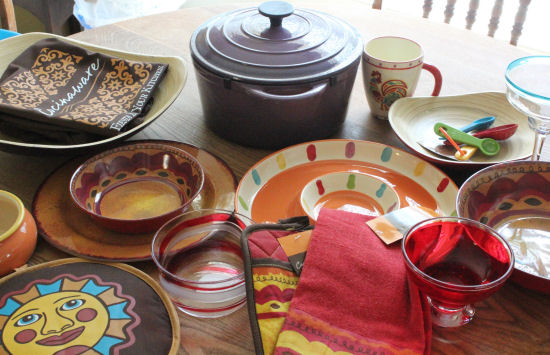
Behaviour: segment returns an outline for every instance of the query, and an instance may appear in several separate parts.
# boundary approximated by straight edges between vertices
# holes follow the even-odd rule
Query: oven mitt
[[[0,79],[0,118],[2,131],[20,136],[26,140],[25,132],[29,132],[30,139],[38,140],[34,136],[44,136],[44,139],[71,143],[82,139],[76,133],[106,136],[113,136],[137,124],[137,119],[145,115],[151,105],[153,94],[166,73],[168,65],[164,64],[129,61],[90,51],[54,38],[48,38],[35,43],[18,56],[7,68]]]
[[[278,336],[286,316],[288,307],[298,283],[298,277],[277,239],[309,228],[307,217],[298,217],[275,224],[257,224],[247,227],[242,233],[242,244],[246,283],[247,303],[256,354],[272,354]]]
[[[299,282],[284,318],[284,323],[276,341],[274,354],[422,354],[430,352],[431,340],[431,322],[428,304],[414,285],[408,282],[400,244],[386,246],[372,231],[365,222],[372,217],[336,210],[322,209],[313,231]]]

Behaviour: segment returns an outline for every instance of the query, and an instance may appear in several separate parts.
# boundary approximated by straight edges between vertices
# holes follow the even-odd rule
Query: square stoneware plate
[[[534,142],[534,133],[528,125],[528,118],[513,108],[508,102],[505,93],[487,92],[456,96],[404,98],[397,101],[391,106],[389,113],[389,121],[392,128],[402,142],[418,155],[431,162],[440,165],[464,166],[464,165],[481,167],[508,161],[526,159],[531,155]],[[433,130],[434,123],[442,122],[456,128],[464,126],[476,120],[488,116],[494,116],[495,120],[491,127],[495,127],[508,124],[519,124],[516,131],[508,140],[500,141],[500,152],[494,156],[487,156],[478,151],[467,161],[450,160],[440,156],[420,146],[418,141],[426,142],[440,140]]]
[[[187,72],[184,61],[178,57],[157,56],[125,52],[94,45],[64,37],[46,33],[27,33],[0,41],[0,76],[17,56],[37,41],[47,38],[55,38],[86,49],[91,51],[105,54],[129,60],[164,63],[169,65],[167,73],[154,94],[154,102],[148,113],[144,117],[142,123],[128,130],[113,137],[98,137],[97,140],[81,144],[68,145],[64,144],[38,144],[16,139],[0,131],[0,150],[27,153],[33,153],[47,151],[51,152],[72,151],[85,151],[126,139],[137,133],[158,118],[176,99],[183,88],[187,77]]]

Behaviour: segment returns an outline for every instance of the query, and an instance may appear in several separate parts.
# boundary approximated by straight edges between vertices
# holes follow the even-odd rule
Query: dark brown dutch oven
[[[204,114],[208,127],[221,136],[241,144],[262,148],[274,149],[305,141],[325,138],[335,132],[344,121],[363,46],[358,31],[346,23],[330,15],[307,10],[294,9],[292,5],[283,1],[269,1],[256,8],[241,9],[217,16],[203,24],[194,32],[190,43]]]

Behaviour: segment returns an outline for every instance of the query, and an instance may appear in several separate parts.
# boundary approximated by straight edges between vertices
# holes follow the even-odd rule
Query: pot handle
[[[316,95],[326,90],[326,88],[329,86],[327,81],[313,86],[312,88],[304,92],[297,94],[290,94],[290,95],[270,93],[262,90],[253,88],[249,88],[248,90],[251,94],[256,95],[264,99],[271,100],[294,100],[305,99]]]
[[[291,15],[294,11],[294,6],[286,1],[268,1],[259,5],[258,9],[261,14],[269,18],[271,28],[276,28],[281,26],[283,18]]]

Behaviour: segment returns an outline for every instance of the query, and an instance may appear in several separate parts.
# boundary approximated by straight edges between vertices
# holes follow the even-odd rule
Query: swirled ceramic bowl
[[[459,190],[456,206],[458,216],[477,220],[491,227],[507,240],[513,249],[516,261],[512,280],[525,287],[550,294],[550,162],[544,161],[517,161],[497,164],[479,171],[468,179]]]
[[[85,161],[74,173],[71,179],[69,188],[71,197],[76,205],[103,227],[123,233],[143,233],[156,231],[161,225],[184,211],[197,196],[203,187],[204,175],[202,167],[194,157],[182,150],[169,145],[153,143],[131,143],[103,152]]]

